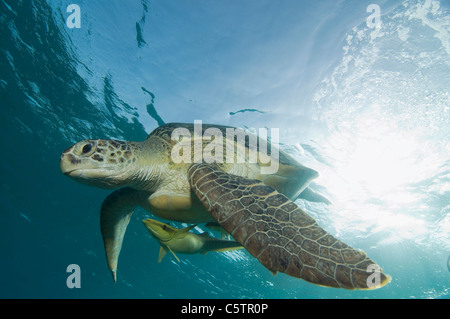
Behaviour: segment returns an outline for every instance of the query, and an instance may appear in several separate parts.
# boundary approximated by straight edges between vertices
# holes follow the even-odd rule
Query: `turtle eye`
[[[163,225],[163,230],[166,230],[167,228],[167,226],[165,225]]]
[[[82,150],[83,154],[89,153],[92,149],[92,144],[86,144],[83,148]]]
[[[81,149],[81,155],[85,156],[89,156],[95,151],[96,145],[95,143],[89,142],[88,141]]]

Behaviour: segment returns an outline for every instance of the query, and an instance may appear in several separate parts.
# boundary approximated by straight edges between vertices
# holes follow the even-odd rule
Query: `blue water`
[[[81,28],[68,28],[66,8],[74,1],[24,1],[0,0],[0,129],[1,133],[0,298],[450,298],[450,275],[446,264],[450,251],[450,1],[377,1],[381,14],[376,27],[365,20],[374,12],[365,10],[374,1],[263,1],[259,0],[235,1],[76,1],[80,9]],[[110,138],[142,141],[155,127],[165,122],[191,122],[196,121],[252,128],[279,128],[281,147],[305,164],[319,171],[321,175],[311,186],[332,200],[332,205],[296,200],[328,231],[352,246],[364,250],[392,276],[392,283],[375,291],[351,291],[321,287],[281,274],[274,276],[244,251],[180,257],[180,263],[170,256],[157,264],[158,246],[139,221],[150,214],[139,210],[131,219],[119,263],[118,282],[114,285],[106,265],[99,225],[99,206],[110,192],[75,183],[60,173],[59,162],[61,152],[75,142],[87,138]],[[79,264],[81,288],[67,288],[69,264]]]

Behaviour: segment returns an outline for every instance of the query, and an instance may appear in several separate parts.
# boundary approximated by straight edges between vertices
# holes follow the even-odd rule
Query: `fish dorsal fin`
[[[186,227],[179,230],[178,232],[180,233],[184,233],[188,232],[197,226],[198,225],[192,225],[187,227]]]
[[[184,238],[189,232],[191,230],[197,226],[198,225],[193,225],[177,230],[176,231],[172,239],[178,238],[176,239]]]

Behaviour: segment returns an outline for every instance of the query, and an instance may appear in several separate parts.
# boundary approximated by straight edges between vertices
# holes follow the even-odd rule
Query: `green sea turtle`
[[[206,232],[198,235],[189,231],[196,227],[196,225],[189,226],[181,229],[175,228],[165,223],[152,219],[146,219],[142,221],[149,231],[149,232],[161,245],[158,260],[159,263],[164,257],[169,250],[178,261],[179,260],[175,253],[176,252],[184,254],[194,254],[198,253],[205,254],[211,251],[221,252],[239,249],[243,248],[243,246],[235,241],[218,239],[210,237]]]
[[[194,124],[170,123],[156,128],[143,142],[131,142],[112,140],[85,140],[77,143],[63,152],[60,162],[61,169],[64,174],[81,183],[108,189],[119,188],[105,199],[102,205],[100,223],[109,268],[116,282],[117,264],[125,232],[133,211],[139,206],[164,219],[188,223],[200,223],[217,222],[238,242],[263,265],[275,274],[279,271],[318,285],[350,289],[371,289],[383,286],[391,280],[364,252],[352,248],[326,232],[307,214],[293,202],[306,188],[311,180],[318,176],[317,172],[302,165],[281,150],[276,153],[270,142],[260,144],[255,148],[250,142],[252,134],[248,134],[243,144],[237,133],[228,135],[230,128],[218,125],[202,125],[200,131]],[[239,149],[246,151],[245,158],[258,160],[244,162],[235,156],[226,160],[212,162],[210,158],[199,158],[203,150],[217,160],[218,155],[225,157],[231,147],[238,154]],[[277,160],[277,171],[268,174],[262,172],[268,165],[268,155]],[[213,132],[216,144],[212,147],[212,135],[207,133]],[[367,269],[379,269],[375,273]],[[178,156],[185,160],[180,162]]]

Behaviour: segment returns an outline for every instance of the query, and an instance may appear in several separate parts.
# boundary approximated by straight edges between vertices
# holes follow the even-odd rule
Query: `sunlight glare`
[[[353,133],[345,138],[339,137],[334,140],[342,145],[334,145],[342,152],[339,161],[339,165],[336,173],[345,179],[347,185],[352,185],[367,193],[371,197],[377,197],[395,191],[414,180],[417,170],[417,160],[420,153],[418,144],[413,136],[409,136],[396,130],[395,126],[391,123],[380,122],[369,118],[358,121]]]

